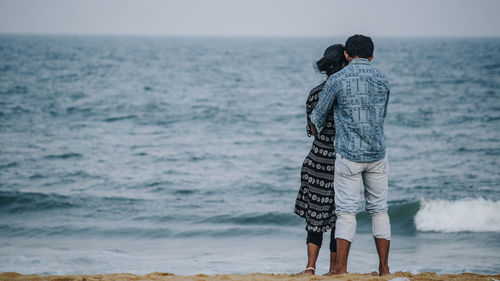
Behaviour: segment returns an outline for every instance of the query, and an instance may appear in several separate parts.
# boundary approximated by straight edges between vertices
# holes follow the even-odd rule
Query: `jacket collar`
[[[358,58],[353,60],[349,63],[352,64],[370,64],[370,61],[366,58]]]

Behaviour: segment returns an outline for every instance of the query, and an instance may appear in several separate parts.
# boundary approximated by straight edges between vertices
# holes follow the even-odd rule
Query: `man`
[[[372,231],[379,257],[379,275],[389,274],[388,259],[391,232],[388,211],[387,199],[388,185],[388,163],[383,125],[386,114],[389,95],[389,84],[387,78],[378,69],[371,65],[374,46],[371,38],[361,35],[353,35],[345,42],[345,56],[349,64],[345,68],[331,76],[327,81],[322,91],[317,105],[311,115],[311,120],[314,125],[312,129],[313,133],[323,130],[326,116],[333,105],[336,134],[335,139],[335,149],[336,153],[334,185],[336,210],[337,218],[335,235],[337,246],[337,257],[334,270],[331,274],[341,274],[347,272],[347,261],[350,245],[353,240],[356,228],[356,216],[360,194],[360,189],[364,184],[364,193],[366,201],[366,210],[370,214],[372,223]]]

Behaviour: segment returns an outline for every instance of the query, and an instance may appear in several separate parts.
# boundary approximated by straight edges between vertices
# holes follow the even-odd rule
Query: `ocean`
[[[305,224],[293,211],[300,182],[300,167],[312,144],[305,130],[305,101],[310,89],[326,78],[312,66],[330,44],[344,42],[346,38],[182,37],[45,35],[4,35],[0,39],[0,272],[14,271],[26,274],[72,274],[172,272],[178,274],[253,273],[290,273],[302,271],[306,264]],[[389,204],[393,235],[389,262],[392,271],[453,273],[470,272],[489,274],[500,273],[500,38],[374,38],[375,51],[372,63],[387,75],[391,84],[391,95],[385,127],[390,165]],[[369,218],[360,202],[357,232],[350,254],[348,272],[376,272],[378,265]],[[317,264],[318,274],[328,272],[328,234]]]

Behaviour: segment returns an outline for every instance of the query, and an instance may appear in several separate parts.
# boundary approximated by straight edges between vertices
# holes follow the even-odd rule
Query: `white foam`
[[[477,232],[500,232],[500,202],[492,201],[481,198],[465,199],[455,201],[439,200],[421,200],[421,207],[415,217],[415,222],[417,230],[422,231],[451,232],[460,232],[464,231]]]

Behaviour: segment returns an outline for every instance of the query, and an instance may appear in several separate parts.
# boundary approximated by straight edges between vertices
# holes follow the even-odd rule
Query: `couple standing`
[[[301,184],[295,206],[295,213],[306,219],[308,264],[302,274],[314,274],[316,262],[323,239],[323,233],[331,229],[330,256],[330,270],[324,275],[329,275],[346,273],[349,250],[356,231],[356,216],[361,189],[363,187],[366,204],[366,210],[371,217],[372,232],[379,257],[379,275],[389,274],[388,257],[391,233],[387,202],[388,182],[388,164],[383,126],[390,92],[387,77],[371,64],[374,47],[371,38],[361,35],[355,35],[348,38],[344,46],[339,44],[328,47],[323,56],[317,63],[318,70],[326,74],[328,78],[325,82],[311,90],[306,105],[308,134],[315,137],[311,150],[303,163],[301,173]]]

